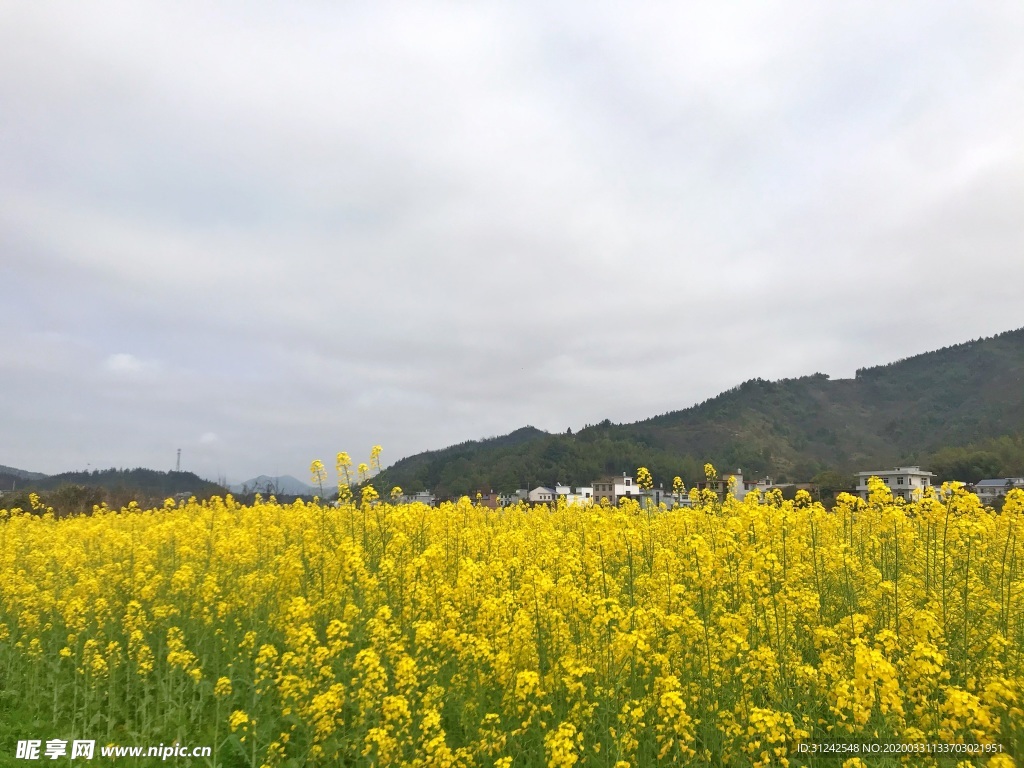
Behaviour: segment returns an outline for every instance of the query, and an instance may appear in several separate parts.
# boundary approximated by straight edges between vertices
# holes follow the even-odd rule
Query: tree
[[[955,480],[970,483],[975,483],[982,479],[1001,476],[1003,467],[1002,462],[997,455],[989,451],[966,448],[948,448],[940,451],[932,457],[932,469],[940,481],[946,481]]]
[[[104,495],[100,488],[73,484],[68,484],[60,487],[50,495],[47,501],[53,508],[57,516],[88,513],[92,511],[93,507],[103,503]]]
[[[855,487],[853,476],[834,470],[824,470],[814,476],[811,481],[818,489],[821,501],[833,501],[840,492],[851,492]]]

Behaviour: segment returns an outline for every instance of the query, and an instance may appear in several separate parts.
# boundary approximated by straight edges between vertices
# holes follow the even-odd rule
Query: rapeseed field
[[[349,491],[348,457],[339,456],[341,503],[278,503],[271,497],[245,506],[230,498],[116,510],[58,520],[44,508],[0,511],[0,706],[28,736],[106,742],[211,744],[216,766],[603,766],[968,765],[1013,766],[1024,745],[1024,491],[1011,490],[1000,513],[982,507],[976,497],[950,484],[905,504],[877,482],[867,502],[843,493],[830,511],[802,492],[791,502],[775,492],[722,501],[707,492],[691,492],[692,507],[518,506],[494,511],[465,499],[436,507],[383,500],[369,488],[356,500]],[[814,754],[808,744],[920,744],[919,752]],[[968,752],[927,752],[928,745],[975,745]]]

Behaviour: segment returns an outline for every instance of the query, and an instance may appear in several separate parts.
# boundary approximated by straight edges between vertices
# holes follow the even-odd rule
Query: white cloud
[[[156,372],[159,366],[155,361],[147,361],[128,353],[116,353],[108,356],[103,363],[103,370],[117,377],[132,379]]]

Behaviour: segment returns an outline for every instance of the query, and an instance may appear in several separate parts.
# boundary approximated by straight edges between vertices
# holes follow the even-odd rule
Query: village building
[[[624,473],[620,476],[608,476],[600,478],[592,483],[594,503],[600,503],[603,499],[616,506],[622,499],[627,498],[640,499],[640,489],[636,486],[632,477]]]
[[[478,491],[475,499],[478,504],[494,509],[501,507],[500,500],[501,495],[492,490],[487,491]]]
[[[589,486],[585,486],[577,487],[574,492],[570,486],[556,483],[555,490],[557,497],[565,500],[566,504],[570,505],[575,504],[588,504],[593,502],[593,488]]]
[[[548,503],[552,503],[555,498],[555,489],[543,486],[540,486],[528,492],[528,500],[531,504]]]
[[[425,490],[412,494],[405,494],[401,496],[401,502],[406,504],[413,503],[423,503],[432,506],[436,503],[436,497],[430,492]]]
[[[736,499],[742,501],[748,493],[755,490],[763,492],[774,486],[771,478],[766,478],[755,480],[745,480],[741,469],[737,469],[735,473],[725,473],[719,478],[711,481],[706,480],[696,483],[695,486],[698,490],[709,489],[716,493],[720,499],[724,500],[730,491]]]
[[[923,470],[918,466],[909,466],[880,471],[868,471],[856,473],[857,483],[855,491],[860,498],[867,499],[869,494],[868,479],[872,477],[877,477],[889,487],[894,497],[901,498],[907,501],[913,500],[915,490],[919,492],[931,486],[934,473]]]
[[[649,504],[656,507],[663,505],[668,509],[672,509],[680,504],[677,495],[660,487],[641,492],[641,505],[646,506]],[[689,501],[687,496],[687,502]]]
[[[1024,477],[1009,477],[1003,478],[983,479],[974,484],[974,491],[982,503],[990,505],[996,502],[999,498],[1003,497],[1011,490],[1015,488],[1024,490]]]

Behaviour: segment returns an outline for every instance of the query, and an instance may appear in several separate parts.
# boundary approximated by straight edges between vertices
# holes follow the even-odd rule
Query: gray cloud
[[[864,4],[844,9],[797,2],[691,7],[668,4],[524,4],[384,3],[364,7],[115,3],[10,5],[0,10],[0,272],[6,303],[0,318],[0,429],[7,438],[0,463],[44,471],[103,465],[171,467],[180,446],[185,468],[237,480],[262,472],[302,474],[311,459],[383,444],[388,458],[533,424],[558,431],[607,418],[622,422],[684,407],[753,376],[852,375],[853,369],[1022,325],[1024,173],[1024,11],[1018,3]]]

